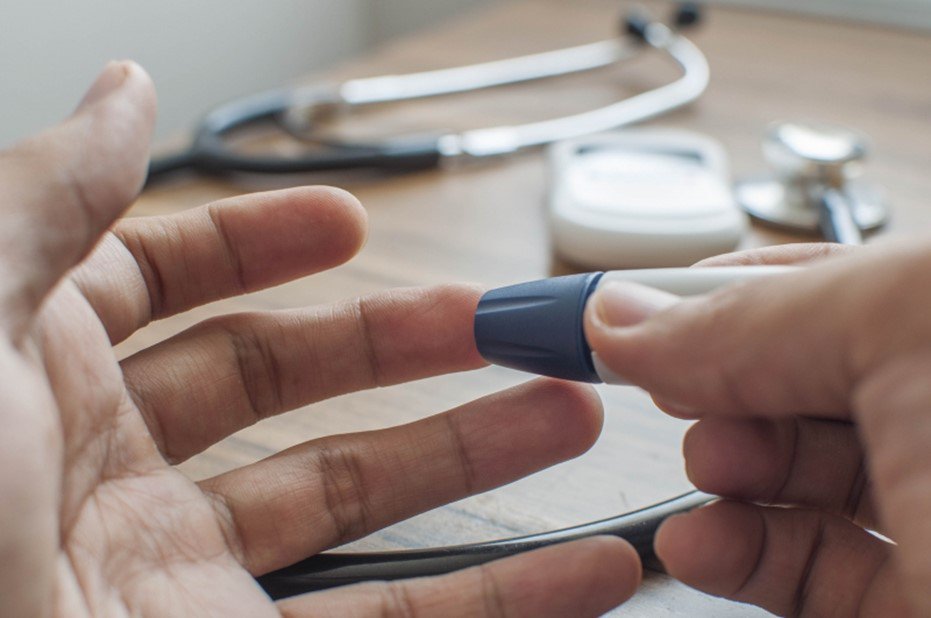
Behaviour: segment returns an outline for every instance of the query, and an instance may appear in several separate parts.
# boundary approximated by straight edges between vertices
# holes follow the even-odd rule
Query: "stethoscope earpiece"
[[[686,29],[697,25],[701,22],[702,16],[701,4],[695,2],[681,2],[675,7],[673,17],[671,21],[677,29]]]

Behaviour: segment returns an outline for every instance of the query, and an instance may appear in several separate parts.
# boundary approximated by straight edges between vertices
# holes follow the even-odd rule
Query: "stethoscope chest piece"
[[[771,126],[764,137],[763,152],[773,172],[741,180],[735,184],[735,199],[748,214],[758,221],[791,231],[809,234],[820,233],[830,240],[853,243],[860,242],[859,233],[878,230],[889,220],[889,209],[881,189],[876,185],[859,178],[867,151],[866,139],[859,133],[842,127],[821,124],[779,123]]]
[[[735,197],[742,208],[753,218],[764,223],[792,231],[810,234],[818,234],[820,229],[818,209],[812,207],[807,197],[787,187],[783,181],[771,175],[763,175],[741,180],[735,187]],[[852,214],[859,228],[865,232],[875,231],[884,226],[889,220],[889,208],[878,185],[861,181],[850,181],[847,186],[847,192],[853,199]]]

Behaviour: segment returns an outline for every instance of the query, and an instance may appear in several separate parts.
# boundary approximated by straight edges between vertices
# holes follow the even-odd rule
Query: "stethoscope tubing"
[[[273,173],[277,174],[362,168],[376,168],[394,171],[399,171],[437,167],[439,160],[436,138],[424,137],[392,142],[374,146],[328,147],[308,154],[292,156],[257,156],[233,152],[225,144],[222,136],[237,127],[266,119],[270,121],[287,109],[292,96],[292,91],[282,89],[262,93],[227,103],[211,112],[201,124],[190,147],[178,153],[154,159],[150,165],[148,182],[163,175],[188,168],[210,173],[242,172],[249,173]]]
[[[672,515],[689,511],[710,502],[715,497],[696,491],[691,491],[645,508],[602,520],[562,529],[510,539],[479,543],[426,549],[379,552],[339,553],[323,553],[257,578],[258,583],[274,599],[373,580],[387,581],[410,578],[440,575],[543,547],[594,536],[608,535],[621,537],[630,542],[644,561],[653,559],[653,538],[660,524]]]
[[[392,172],[437,168],[447,161],[501,156],[560,140],[616,128],[654,117],[692,102],[707,88],[709,72],[706,58],[695,45],[660,22],[648,22],[633,33],[638,43],[611,40],[574,48],[471,66],[398,76],[389,76],[352,80],[337,85],[271,90],[221,105],[203,118],[189,149],[151,161],[147,183],[183,169],[215,174],[234,172],[276,174],[332,171],[350,169],[369,169]],[[322,110],[344,110],[356,106],[440,95],[592,70],[627,58],[645,45],[664,52],[681,68],[682,76],[671,83],[596,110],[540,122],[511,126],[492,127],[450,134],[394,138],[374,144],[318,143],[316,148],[296,155],[254,155],[232,150],[224,138],[236,129],[265,121],[286,123],[291,115]],[[553,65],[547,69],[543,59]]]

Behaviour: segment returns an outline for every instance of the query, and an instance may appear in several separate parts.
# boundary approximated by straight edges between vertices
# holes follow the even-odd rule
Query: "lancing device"
[[[482,295],[475,315],[474,334],[479,352],[487,362],[536,374],[592,383],[626,384],[623,377],[616,375],[600,363],[585,339],[583,327],[583,317],[587,301],[598,288],[611,282],[634,282],[682,296],[702,295],[722,286],[741,281],[796,271],[799,267],[766,265],[752,266],[645,269],[587,273],[545,279],[494,289]]]

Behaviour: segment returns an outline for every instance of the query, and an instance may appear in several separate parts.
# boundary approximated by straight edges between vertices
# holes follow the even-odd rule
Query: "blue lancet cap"
[[[491,363],[533,373],[571,380],[597,383],[601,381],[592,363],[591,352],[583,334],[583,314],[586,303],[603,273],[597,272],[544,279],[491,290],[481,298],[475,315],[474,334],[479,353]]]

